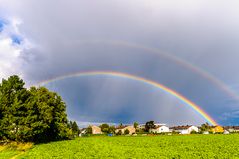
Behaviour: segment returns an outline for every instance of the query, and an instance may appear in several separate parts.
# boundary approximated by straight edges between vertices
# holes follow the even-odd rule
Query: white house
[[[224,130],[224,133],[222,134],[229,134],[231,133],[227,130]]]
[[[153,129],[150,129],[149,132],[154,133],[166,133],[170,132],[169,127],[168,127],[165,125],[155,125],[157,126]]]
[[[145,129],[145,124],[139,124],[138,127],[140,129]]]
[[[87,133],[87,129],[85,128],[81,129],[81,130],[79,134],[79,138],[80,137],[85,134]]]
[[[171,129],[174,131],[179,133],[180,134],[190,134],[192,131],[199,132],[199,131],[198,127],[190,125],[186,125],[188,126],[182,126],[172,127]]]

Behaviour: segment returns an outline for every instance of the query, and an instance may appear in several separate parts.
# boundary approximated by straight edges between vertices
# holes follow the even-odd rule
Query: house
[[[116,127],[115,133],[117,134],[118,133],[121,131],[122,134],[124,134],[126,129],[130,130],[129,131],[129,134],[133,134],[136,133],[136,128],[135,130],[134,126],[118,126],[120,127]]]
[[[171,130],[179,133],[180,134],[191,134],[193,131],[198,132],[199,132],[199,131],[198,127],[190,125],[185,125],[187,126],[178,126],[169,128],[171,129]]]
[[[84,128],[80,130],[79,137],[81,137],[81,136],[86,134],[87,133],[87,129],[85,128]]]
[[[205,131],[202,133],[208,135],[210,133],[207,131]]]
[[[224,130],[223,134],[230,134],[230,132],[228,130]]]
[[[160,124],[156,125],[154,129],[150,129],[149,132],[154,133],[166,133],[170,132],[169,127],[168,128],[165,124],[163,125],[158,125]]]
[[[230,131],[228,132],[232,133],[239,132],[239,126],[225,126],[224,128],[223,126],[224,130]]]
[[[138,129],[145,129],[145,124],[140,124],[139,126],[138,124]]]
[[[224,131],[223,127],[218,125],[217,126],[213,126],[211,127],[211,131],[214,133],[223,133]]]
[[[92,129],[92,134],[102,134],[101,128],[97,126],[93,126],[95,125],[89,127],[93,128]]]

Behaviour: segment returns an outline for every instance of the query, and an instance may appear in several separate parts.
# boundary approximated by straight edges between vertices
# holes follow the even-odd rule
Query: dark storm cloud
[[[2,1],[0,8],[4,8],[4,16],[9,18],[16,17],[21,18],[22,24],[18,26],[19,31],[35,46],[24,50],[21,55],[21,72],[29,85],[61,75],[88,70],[110,70],[130,73],[160,82],[184,95],[199,105],[220,122],[220,117],[224,111],[229,113],[238,107],[238,103],[210,81],[165,57],[152,54],[148,51],[133,47],[118,45],[112,45],[111,41],[123,41],[156,48],[166,51],[170,54],[180,57],[208,71],[220,79],[230,84],[237,84],[239,77],[237,72],[239,55],[237,52],[239,48],[238,42],[239,24],[238,20],[239,16],[237,1],[179,1],[159,1],[153,0],[145,1],[141,0],[119,1],[75,1],[71,0],[67,2],[54,0],[37,2],[28,0],[20,1]],[[117,105],[111,108],[119,108],[119,115],[112,119],[131,121],[139,118],[131,118],[135,115],[127,112],[128,108],[136,109],[137,99],[141,99],[146,94],[134,96],[134,92],[126,91],[123,85],[130,87],[131,83],[126,83],[115,86],[111,80],[106,80],[106,85],[112,86],[108,89],[102,89],[101,94],[111,93],[115,95],[107,105]],[[89,106],[95,107],[96,103],[102,103],[103,108],[106,96],[94,97],[94,101],[81,105],[82,110],[86,106],[85,112],[90,117]],[[70,96],[66,86],[61,87],[66,92],[65,100],[74,107],[78,101],[76,97],[72,100],[76,91]],[[147,101],[140,101],[141,106],[149,104],[152,108],[158,102],[157,98],[149,97]],[[180,112],[176,117],[181,116],[191,120],[191,112],[171,110],[175,113]],[[94,114],[92,118],[87,119],[93,122],[106,114]],[[169,99],[160,94],[162,101],[168,101],[168,105],[176,106],[177,102],[170,103]],[[78,92],[85,99],[93,97],[86,93]],[[225,98],[233,101],[233,106],[225,102]],[[137,111],[136,116],[143,115],[141,111]],[[110,115],[103,120],[111,119]],[[83,85],[76,83],[79,88]],[[116,94],[123,91],[122,95]],[[172,117],[172,122],[177,120]],[[144,115],[146,120],[149,116]],[[127,109],[123,105],[127,105]]]

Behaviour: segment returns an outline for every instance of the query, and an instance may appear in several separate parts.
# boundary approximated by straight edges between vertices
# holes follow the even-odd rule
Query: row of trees
[[[37,87],[32,87],[29,89],[24,88],[25,82],[17,76],[10,76],[7,80],[3,79],[0,85],[0,140],[7,139],[7,140],[24,141],[43,142],[55,140],[67,139],[71,138],[78,133],[78,125],[74,122],[68,122],[66,112],[66,104],[62,100],[62,99],[57,93],[49,91],[49,90],[43,87],[35,88]]]

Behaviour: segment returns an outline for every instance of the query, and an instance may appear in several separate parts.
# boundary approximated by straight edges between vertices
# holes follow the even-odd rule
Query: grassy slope
[[[52,142],[52,143],[36,145],[31,149],[27,151],[23,154],[15,157],[19,159],[36,158],[42,159],[59,158],[63,159],[90,158],[239,158],[239,134],[233,135],[200,135],[178,136],[162,136],[140,137],[99,137],[79,138],[74,140],[68,141]],[[10,158],[15,155],[19,154],[19,151],[11,151],[5,150],[0,152],[0,158]]]
[[[12,142],[6,145],[0,145],[0,159],[14,159],[19,156],[21,155],[30,149],[33,145],[32,143],[22,143]]]
[[[52,142],[52,143],[37,145],[32,149],[19,158],[60,158],[64,159],[71,158],[160,158],[182,158],[239,158],[239,144],[239,135],[191,135],[187,136],[171,136],[137,137],[99,137],[79,138],[75,140],[69,141]]]

